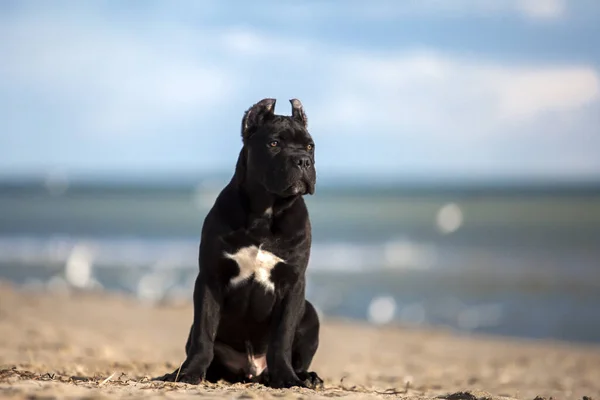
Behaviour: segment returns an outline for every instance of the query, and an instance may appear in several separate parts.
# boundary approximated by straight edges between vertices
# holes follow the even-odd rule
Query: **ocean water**
[[[596,188],[447,188],[357,186],[353,187],[319,187],[316,195],[307,198],[313,229],[313,246],[309,268],[307,295],[322,315],[364,320],[374,324],[394,323],[443,326],[463,332],[481,332],[535,338],[551,338],[575,341],[600,342],[600,190]],[[33,288],[58,288],[69,286],[127,292],[151,302],[172,297],[190,298],[197,270],[198,246],[202,222],[224,181],[215,180],[193,185],[60,184],[0,184],[0,278]]]

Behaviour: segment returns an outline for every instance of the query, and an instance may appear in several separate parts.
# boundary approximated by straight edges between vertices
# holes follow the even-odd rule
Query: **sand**
[[[16,288],[0,282],[0,397],[17,399],[90,398],[267,398],[386,398],[425,399],[440,398],[459,399],[506,398],[533,399],[537,396],[557,399],[581,399],[585,396],[600,396],[600,346],[564,343],[555,341],[531,341],[500,337],[463,335],[440,329],[393,327],[378,328],[359,323],[323,319],[320,347],[312,366],[325,380],[325,389],[320,391],[304,389],[276,390],[257,385],[202,384],[197,386],[178,383],[152,382],[148,379],[174,369],[183,361],[183,349],[192,315],[192,307],[188,301],[166,304],[146,304],[121,294],[108,294],[104,292],[35,291]]]

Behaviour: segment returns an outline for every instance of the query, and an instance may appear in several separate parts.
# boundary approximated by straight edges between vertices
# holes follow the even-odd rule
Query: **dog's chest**
[[[224,256],[235,261],[239,268],[239,273],[230,279],[230,285],[235,286],[251,278],[255,281],[263,286],[269,291],[273,292],[275,288],[274,282],[271,279],[271,271],[279,262],[286,262],[276,255],[257,246],[250,246],[241,248],[236,252],[232,254],[225,252]]]

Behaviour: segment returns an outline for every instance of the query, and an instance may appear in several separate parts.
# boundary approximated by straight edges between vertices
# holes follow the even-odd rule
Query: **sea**
[[[306,197],[313,228],[313,244],[307,278],[307,296],[323,318],[343,318],[381,325],[444,327],[462,334],[485,333],[533,339],[549,339],[600,343],[600,185],[427,185],[348,182],[318,186],[315,195]],[[70,182],[64,179],[0,182],[0,278],[32,290],[61,290],[71,288],[125,293],[150,302],[190,298],[198,268],[198,246],[203,220],[228,177],[211,177],[182,182]]]

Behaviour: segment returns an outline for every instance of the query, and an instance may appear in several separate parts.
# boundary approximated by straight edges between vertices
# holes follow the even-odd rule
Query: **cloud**
[[[376,0],[368,3],[358,0],[349,0],[344,2],[343,7],[326,3],[313,3],[295,4],[283,9],[273,9],[271,12],[281,15],[291,12],[300,17],[321,19],[326,17],[341,16],[358,18],[364,20],[382,20],[405,19],[419,17],[448,18],[458,18],[500,16],[514,16],[533,21],[554,21],[566,17],[569,11],[567,0],[426,0],[406,0],[400,3],[394,0]]]
[[[223,46],[223,50],[232,55],[243,57],[268,57],[269,62],[277,61],[285,63],[286,62],[296,61],[310,57],[309,43],[297,38],[291,38],[269,37],[254,30],[238,26],[234,26],[223,30],[216,35],[216,40]]]
[[[403,129],[436,135],[451,130],[470,139],[477,136],[495,134],[506,135],[532,122],[542,122],[547,118],[576,111],[598,100],[600,95],[600,78],[597,70],[588,65],[530,65],[519,63],[497,63],[431,51],[384,54],[351,54],[339,58],[333,57],[331,69],[336,78],[324,91],[327,97],[325,102],[335,107],[328,125],[343,123],[349,128],[376,126],[381,131],[393,135]]]
[[[534,19],[547,20],[557,19],[565,16],[567,9],[567,4],[566,0],[519,0],[515,2],[516,8],[526,16]]]
[[[50,103],[72,128],[85,135],[131,135],[148,134],[196,114],[203,108],[216,107],[231,96],[235,81],[226,68],[203,58],[201,54],[189,52],[190,48],[202,48],[210,38],[211,32],[189,32],[175,26],[158,26],[154,32],[135,33],[136,25],[131,30],[117,23],[113,27],[94,16],[80,19],[64,14],[50,14],[38,15],[34,13],[20,18],[4,21],[0,30],[1,37],[10,37],[10,41],[2,41],[0,48],[3,58],[0,74],[9,84],[34,94],[39,102]]]
[[[492,83],[490,88],[498,102],[497,112],[499,116],[512,121],[523,118],[530,119],[541,117],[546,113],[556,112],[557,113],[574,111],[598,100],[600,83],[597,70],[589,66],[579,65],[560,67],[551,66],[533,67],[509,67],[498,71],[490,70],[481,72],[490,75],[482,77]]]
[[[4,115],[16,121],[9,104],[26,104],[18,122],[22,124],[33,114],[38,125],[24,130],[14,123],[10,138],[0,136],[0,142],[23,145],[40,136],[39,130],[61,132],[63,141],[78,146],[82,153],[72,160],[72,165],[104,166],[108,162],[99,149],[111,150],[115,143],[132,149],[109,160],[111,165],[135,165],[141,169],[150,164],[197,166],[213,165],[235,154],[239,140],[239,120],[244,109],[261,97],[278,97],[278,112],[286,113],[283,104],[287,98],[299,97],[306,106],[311,128],[328,157],[319,162],[329,168],[346,170],[348,158],[363,159],[373,171],[401,169],[474,172],[499,170],[564,171],[600,174],[600,165],[592,149],[600,142],[594,130],[599,123],[596,110],[600,102],[600,77],[597,66],[583,62],[494,59],[443,51],[436,47],[391,48],[379,51],[357,43],[317,40],[302,32],[283,32],[227,22],[195,25],[154,12],[149,20],[137,16],[107,18],[107,10],[44,11],[36,10],[0,17],[0,36],[10,38],[0,42],[0,54],[6,55],[0,65],[0,87],[15,96],[0,94]],[[569,11],[560,2],[488,1],[424,1],[393,8],[399,13],[426,12],[446,7],[466,13],[537,13],[537,18],[558,18]],[[22,164],[51,156],[24,151],[21,146],[21,153],[9,151],[3,159]],[[33,111],[34,106],[53,115],[46,121]],[[205,132],[236,131],[214,139]],[[391,3],[379,1],[367,9],[372,11]],[[198,146],[197,131],[202,131],[202,146]],[[93,138],[81,146],[80,137]],[[233,149],[225,155],[214,149]],[[310,3],[317,13],[321,3]]]
[[[327,109],[327,113],[312,115],[313,122],[322,130],[360,145],[351,156],[360,159],[364,143],[376,143],[374,151],[378,154],[371,162],[371,168],[400,171],[406,169],[444,173],[467,173],[471,175],[503,172],[545,175],[596,175],[600,173],[600,162],[590,147],[600,145],[595,114],[600,102],[600,80],[598,70],[587,64],[568,64],[507,62],[501,63],[433,51],[421,51],[375,54],[355,53],[330,57],[333,80],[321,89],[324,97],[315,110]],[[335,161],[335,168],[343,168],[343,161]]]

